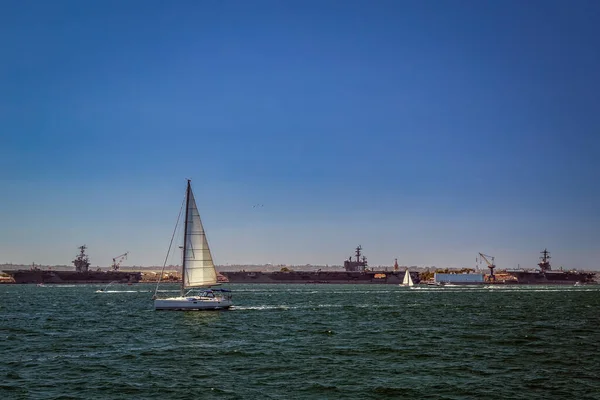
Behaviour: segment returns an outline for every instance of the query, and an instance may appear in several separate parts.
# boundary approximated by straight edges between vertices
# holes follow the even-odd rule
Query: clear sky
[[[499,268],[535,267],[541,249],[550,249],[555,266],[599,269],[600,228],[600,2],[594,1],[215,1],[4,1],[0,5],[0,262],[69,264],[81,244],[87,244],[93,265],[108,266],[114,256],[129,250],[127,265],[162,265],[185,189],[186,179],[190,177],[216,263],[341,264],[359,243],[372,265],[400,265],[474,266],[477,251],[495,256]]]

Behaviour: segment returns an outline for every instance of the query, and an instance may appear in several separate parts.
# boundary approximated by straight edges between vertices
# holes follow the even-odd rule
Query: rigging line
[[[153,299],[156,299],[157,297],[158,288],[164,274],[165,266],[169,256],[174,238],[177,231],[177,229],[180,219],[182,211],[184,207],[185,201],[187,196],[187,192],[186,191],[186,196],[184,196],[179,212],[174,230],[172,236],[169,246],[167,254],[164,261],[160,276],[159,276],[153,297]]]

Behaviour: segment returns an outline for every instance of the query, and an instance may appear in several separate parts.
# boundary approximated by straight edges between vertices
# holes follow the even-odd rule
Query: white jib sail
[[[183,284],[184,288],[200,287],[213,285],[217,283],[216,272],[206,236],[200,217],[193,194],[190,187],[188,195],[187,226],[187,242],[185,247],[184,260],[185,270],[183,276]]]
[[[403,280],[403,285],[409,286],[413,286],[413,282],[410,274],[408,270],[407,269]]]

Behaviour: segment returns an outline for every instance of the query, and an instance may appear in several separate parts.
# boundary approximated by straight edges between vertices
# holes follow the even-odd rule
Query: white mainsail
[[[403,281],[403,285],[406,286],[413,286],[414,284],[412,280],[411,276],[408,270],[408,268],[405,273],[405,275]]]
[[[186,242],[184,246],[183,265],[183,288],[189,288],[200,287],[213,285],[217,283],[217,277],[216,272],[206,236],[196,204],[195,199],[190,186],[188,186],[187,217],[185,228],[185,232]]]

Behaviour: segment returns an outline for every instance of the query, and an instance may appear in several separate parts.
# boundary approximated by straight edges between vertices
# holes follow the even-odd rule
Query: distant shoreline
[[[261,265],[252,264],[248,265],[215,265],[218,272],[235,272],[239,271],[254,272],[277,272],[284,268],[295,271],[344,271],[343,265],[277,265],[267,264]],[[35,267],[44,270],[69,271],[74,271],[76,267],[65,265],[43,265],[41,264],[29,265],[4,263],[6,264],[0,264],[0,272],[5,270],[9,271],[16,270],[29,270]],[[404,271],[408,269],[415,272],[434,272],[437,270],[447,270],[452,273],[469,267],[455,268],[432,266],[399,266],[397,271]],[[159,273],[163,271],[163,267],[159,266],[137,266],[120,266],[119,271],[128,272]],[[394,266],[369,266],[368,269],[373,271],[390,272],[394,271]],[[181,273],[181,267],[174,265],[164,267],[164,273]],[[94,271],[98,270],[105,271],[111,271],[110,267],[89,266],[89,270]],[[598,272],[598,270],[586,269],[572,269],[579,272]],[[497,272],[511,270],[514,268],[498,269]],[[472,273],[487,273],[484,269]],[[523,270],[534,270],[537,268],[527,268]],[[562,269],[557,268],[552,271],[559,271]],[[563,269],[566,271],[570,269]]]

